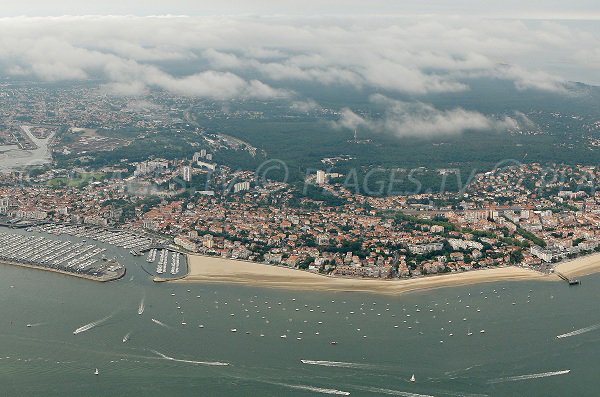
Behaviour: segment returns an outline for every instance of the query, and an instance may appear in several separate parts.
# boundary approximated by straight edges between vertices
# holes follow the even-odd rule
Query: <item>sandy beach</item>
[[[239,283],[267,287],[274,287],[305,290],[342,291],[355,291],[396,294],[414,291],[445,287],[499,281],[534,280],[558,280],[557,276],[548,276],[532,270],[515,267],[506,267],[432,276],[403,280],[359,279],[330,277],[293,269],[250,262],[212,257],[193,255],[188,256],[189,271],[187,277],[173,282],[210,282]]]
[[[566,276],[570,278],[574,277],[587,275],[595,273],[600,271],[600,253],[596,253],[590,255],[578,258],[558,264],[555,268],[555,271],[561,273]]]

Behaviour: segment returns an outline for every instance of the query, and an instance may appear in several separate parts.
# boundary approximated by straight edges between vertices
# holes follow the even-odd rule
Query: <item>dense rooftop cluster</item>
[[[544,185],[528,185],[526,181],[539,179],[545,169],[537,164],[514,166],[476,176],[465,193],[423,194],[409,196],[369,197],[353,194],[340,185],[324,183],[319,187],[342,200],[336,206],[308,197],[297,198],[295,187],[284,183],[253,181],[253,174],[219,167],[215,174],[221,187],[243,182],[238,192],[230,189],[197,190],[190,181],[181,181],[181,171],[189,162],[156,159],[158,170],[152,173],[138,172],[124,179],[118,175],[107,173],[84,184],[48,186],[49,176],[42,174],[20,186],[9,185],[0,189],[0,212],[9,217],[42,221],[67,222],[120,227],[171,236],[177,244],[190,251],[233,258],[273,263],[336,275],[368,277],[407,277],[433,273],[465,271],[478,268],[514,264],[549,272],[551,262],[597,250],[600,242],[600,195],[593,190],[593,180],[585,179],[598,176],[594,167],[558,167],[557,172],[564,176]],[[192,164],[189,179],[200,178],[207,173],[206,167]],[[137,170],[147,170],[148,165],[135,164]]]

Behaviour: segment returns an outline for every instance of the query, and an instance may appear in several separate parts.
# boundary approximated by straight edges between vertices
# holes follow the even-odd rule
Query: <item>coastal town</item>
[[[207,150],[201,150],[188,159],[167,160],[158,158],[130,164],[135,170],[125,176],[111,168],[93,169],[80,168],[69,172],[53,169],[31,176],[19,175],[20,183],[8,183],[15,173],[4,174],[5,184],[0,189],[0,212],[6,224],[13,225],[23,222],[85,225],[92,227],[118,228],[135,233],[162,236],[187,252],[277,265],[335,276],[394,279],[512,265],[551,273],[555,262],[598,251],[600,247],[600,194],[592,189],[599,175],[594,167],[563,167],[559,169],[561,177],[542,185],[540,175],[548,170],[538,164],[516,165],[477,175],[464,192],[377,197],[356,194],[340,183],[331,183],[329,174],[320,170],[304,182],[321,189],[337,201],[333,204],[307,197],[297,198],[293,185],[269,180],[258,180],[252,171],[235,171],[213,161]],[[192,182],[195,178],[204,181],[200,190]]]
[[[556,263],[600,250],[600,193],[595,191],[600,171],[592,165],[509,161],[465,177],[460,169],[424,167],[404,171],[416,189],[399,193],[369,190],[368,177],[382,170],[369,166],[359,182],[356,170],[338,166],[355,158],[349,155],[322,157],[319,168],[307,169],[289,179],[289,166],[271,154],[241,139],[203,126],[216,119],[260,119],[265,115],[259,110],[224,110],[218,101],[197,101],[155,90],[142,100],[108,95],[100,88],[77,86],[57,89],[4,83],[0,92],[0,143],[13,154],[0,173],[0,220],[5,226],[47,224],[73,225],[120,230],[169,242],[186,252],[270,264],[339,277],[395,279],[513,265],[546,273],[553,272]],[[370,139],[362,139],[355,130],[346,144],[359,148],[373,144]],[[435,188],[422,186],[418,175],[434,175],[441,183]],[[334,109],[318,108],[320,118],[333,119],[337,114]],[[28,160],[38,150],[52,156]],[[584,120],[589,131],[596,131],[600,126]],[[562,114],[561,120],[580,120]],[[24,160],[15,167],[15,155]]]

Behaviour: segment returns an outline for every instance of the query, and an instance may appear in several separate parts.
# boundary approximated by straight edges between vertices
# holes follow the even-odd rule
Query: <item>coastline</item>
[[[555,266],[555,272],[558,272],[570,278],[588,275],[595,273],[600,272],[600,253],[595,253],[590,255],[584,256],[563,262],[560,263]]]
[[[367,279],[332,277],[294,269],[251,262],[196,255],[188,255],[188,273],[185,277],[171,282],[179,283],[212,282],[242,284],[265,287],[272,287],[296,290],[314,290],[347,292],[351,291],[379,293],[396,295],[409,292],[456,286],[502,281],[537,280],[559,281],[559,277],[555,275],[546,275],[536,271],[512,266],[471,271],[398,280]]]
[[[87,280],[99,282],[105,282],[114,281],[119,279],[125,276],[126,270],[121,273],[118,277],[97,277],[84,274],[74,273],[69,272],[51,268],[20,263],[3,260],[0,261],[0,265],[11,266],[15,266],[44,271],[65,275]]]

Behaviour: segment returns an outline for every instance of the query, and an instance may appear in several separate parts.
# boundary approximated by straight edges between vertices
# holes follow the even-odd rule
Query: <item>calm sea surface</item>
[[[127,251],[109,246],[109,253],[127,265],[127,275],[119,281],[103,284],[41,271],[0,265],[0,395],[89,396],[234,396],[310,396],[325,395],[380,396],[597,396],[600,384],[600,313],[599,308],[600,276],[585,277],[579,288],[556,282],[520,282],[484,284],[393,296],[359,293],[331,293],[281,290],[222,284],[154,284],[140,266],[146,265],[145,258],[133,258]],[[89,324],[89,329],[74,335],[74,330]],[[409,382],[413,373],[417,381]]]

